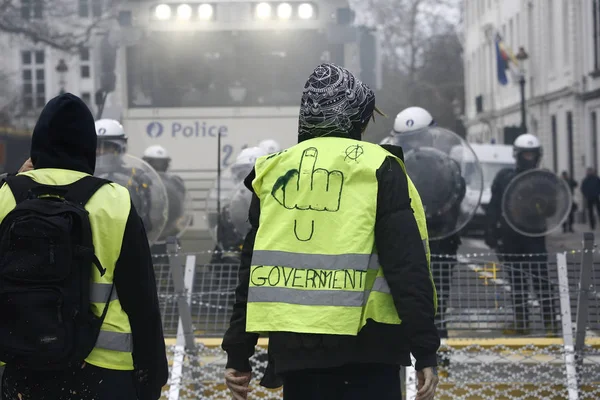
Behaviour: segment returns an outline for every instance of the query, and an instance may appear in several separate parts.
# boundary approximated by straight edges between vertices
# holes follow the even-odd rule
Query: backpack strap
[[[92,176],[86,176],[65,187],[67,190],[64,196],[65,200],[69,201],[78,205],[84,207],[91,197],[104,185],[112,182],[108,180]],[[102,276],[106,273],[106,269],[102,266],[93,249],[93,240],[91,236],[91,228],[89,220],[86,218],[81,221],[83,224],[82,228],[83,240],[84,245],[78,249],[81,255],[89,257]]]
[[[85,176],[72,184],[68,185],[64,198],[69,201],[77,204],[83,207],[95,193],[104,185],[108,183],[112,183],[111,181],[92,176]]]
[[[23,175],[18,175],[12,176],[8,175],[3,179],[7,184],[12,192],[15,199],[16,204],[20,203],[28,198],[30,190],[36,187],[41,185],[31,178],[31,177]]]

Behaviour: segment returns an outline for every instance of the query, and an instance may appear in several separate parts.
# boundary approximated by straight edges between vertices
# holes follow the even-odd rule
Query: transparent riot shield
[[[393,135],[390,139],[386,138],[386,144],[391,144],[402,147],[404,154],[404,161],[407,172],[420,195],[427,218],[427,223],[430,240],[439,240],[459,232],[473,217],[480,203],[483,187],[483,175],[481,167],[476,155],[466,141],[450,130],[435,126],[407,133]]]
[[[168,215],[167,222],[157,242],[158,244],[162,244],[166,242],[166,238],[171,237],[181,237],[192,223],[193,213],[192,199],[189,193],[186,189],[185,184],[180,177],[169,173],[159,172],[159,174],[167,192],[168,200]]]
[[[251,227],[249,220],[249,211],[252,198],[252,193],[242,182],[236,186],[227,204],[229,218],[236,235],[243,241],[245,238]]]
[[[505,220],[510,227],[521,235],[532,237],[544,236],[560,227],[565,222],[569,215],[573,201],[571,192],[567,182],[550,171],[541,169],[533,169],[517,175],[508,185],[503,195],[502,202],[502,212]]]
[[[221,173],[220,185],[216,178],[208,194],[206,200],[205,217],[210,234],[220,250],[230,249],[231,245],[223,246],[222,239],[231,236],[226,233],[232,229],[228,225],[228,219],[225,214],[227,210],[225,206],[236,187],[242,181],[235,176],[230,168]],[[220,240],[217,229],[220,224],[223,235]],[[221,221],[219,221],[219,213],[221,216]],[[231,241],[227,240],[228,244]]]
[[[127,188],[133,203],[144,224],[148,239],[151,245],[157,242],[168,220],[168,198],[166,188],[157,172],[147,163],[141,159],[128,154],[122,155],[106,154],[97,157],[95,176],[113,181]]]

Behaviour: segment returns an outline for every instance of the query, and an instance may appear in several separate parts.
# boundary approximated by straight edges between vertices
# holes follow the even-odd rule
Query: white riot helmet
[[[258,145],[258,147],[262,149],[266,154],[272,154],[280,151],[281,147],[276,141],[271,139],[261,141]]]
[[[250,147],[242,150],[231,167],[232,175],[236,181],[240,181],[246,178],[246,177],[251,171],[255,163],[258,158],[267,154],[262,148],[258,147]]]
[[[159,145],[154,145],[149,147],[144,151],[142,159],[152,166],[157,172],[166,172],[169,166],[171,159],[166,149]]]
[[[522,171],[530,169],[537,168],[542,157],[543,153],[541,143],[537,137],[531,134],[527,133],[517,137],[513,144],[513,154],[517,164],[517,170]]]
[[[393,133],[398,134],[406,133],[416,131],[436,124],[431,114],[425,109],[418,107],[409,107],[400,112],[397,116],[394,123]]]
[[[127,151],[127,137],[122,126],[118,121],[110,119],[101,119],[95,122],[97,138],[97,155],[106,154],[125,154]]]

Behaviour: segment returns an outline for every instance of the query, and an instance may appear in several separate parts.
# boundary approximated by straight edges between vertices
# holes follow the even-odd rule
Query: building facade
[[[26,27],[39,24],[39,32],[28,30],[34,35],[22,35],[0,31],[0,127],[10,126],[15,127],[20,131],[30,131],[34,126],[40,111],[47,101],[62,92],[70,92],[82,98],[89,106],[95,115],[97,114],[96,93],[100,87],[102,54],[100,43],[108,30],[100,22],[111,11],[105,8],[106,0],[54,0],[50,1],[30,0],[13,1],[14,9],[10,10],[18,22]],[[32,36],[39,34],[42,38],[47,31],[51,31],[49,36],[62,34],[80,37],[82,45],[63,50],[47,44],[44,40],[34,41]],[[107,100],[107,109],[112,110],[115,100],[109,96]],[[94,26],[84,38],[80,33],[92,25]]]
[[[486,143],[492,142],[512,144],[515,137],[522,131],[520,77],[525,79],[525,129],[540,138],[544,147],[543,166],[556,172],[567,171],[578,181],[583,177],[587,166],[597,167],[599,162],[598,134],[600,114],[600,0],[465,0],[465,75],[466,99],[465,120],[468,130],[468,137],[471,142]],[[505,46],[517,54],[521,46],[529,58],[519,62],[516,74],[507,73],[509,80],[508,85],[501,85],[497,76],[496,34],[501,34]]]

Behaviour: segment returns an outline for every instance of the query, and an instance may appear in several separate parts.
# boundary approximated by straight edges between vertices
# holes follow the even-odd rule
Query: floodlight
[[[298,16],[302,19],[309,19],[313,18],[314,14],[314,6],[308,3],[303,3],[299,5],[298,10]]]
[[[214,11],[213,6],[210,4],[201,4],[198,9],[199,18],[203,20],[209,20],[212,18]]]
[[[256,16],[260,19],[267,19],[271,17],[271,13],[272,11],[271,6],[269,3],[261,2],[256,7]]]
[[[182,4],[177,7],[177,16],[179,19],[186,20],[190,19],[192,15],[192,8],[190,5],[186,4]]]
[[[277,14],[280,19],[289,19],[291,16],[293,11],[292,6],[288,3],[282,3],[278,5],[277,10]]]
[[[166,20],[170,18],[171,16],[171,9],[169,5],[165,4],[159,4],[155,9],[155,15],[157,19],[162,20]]]

